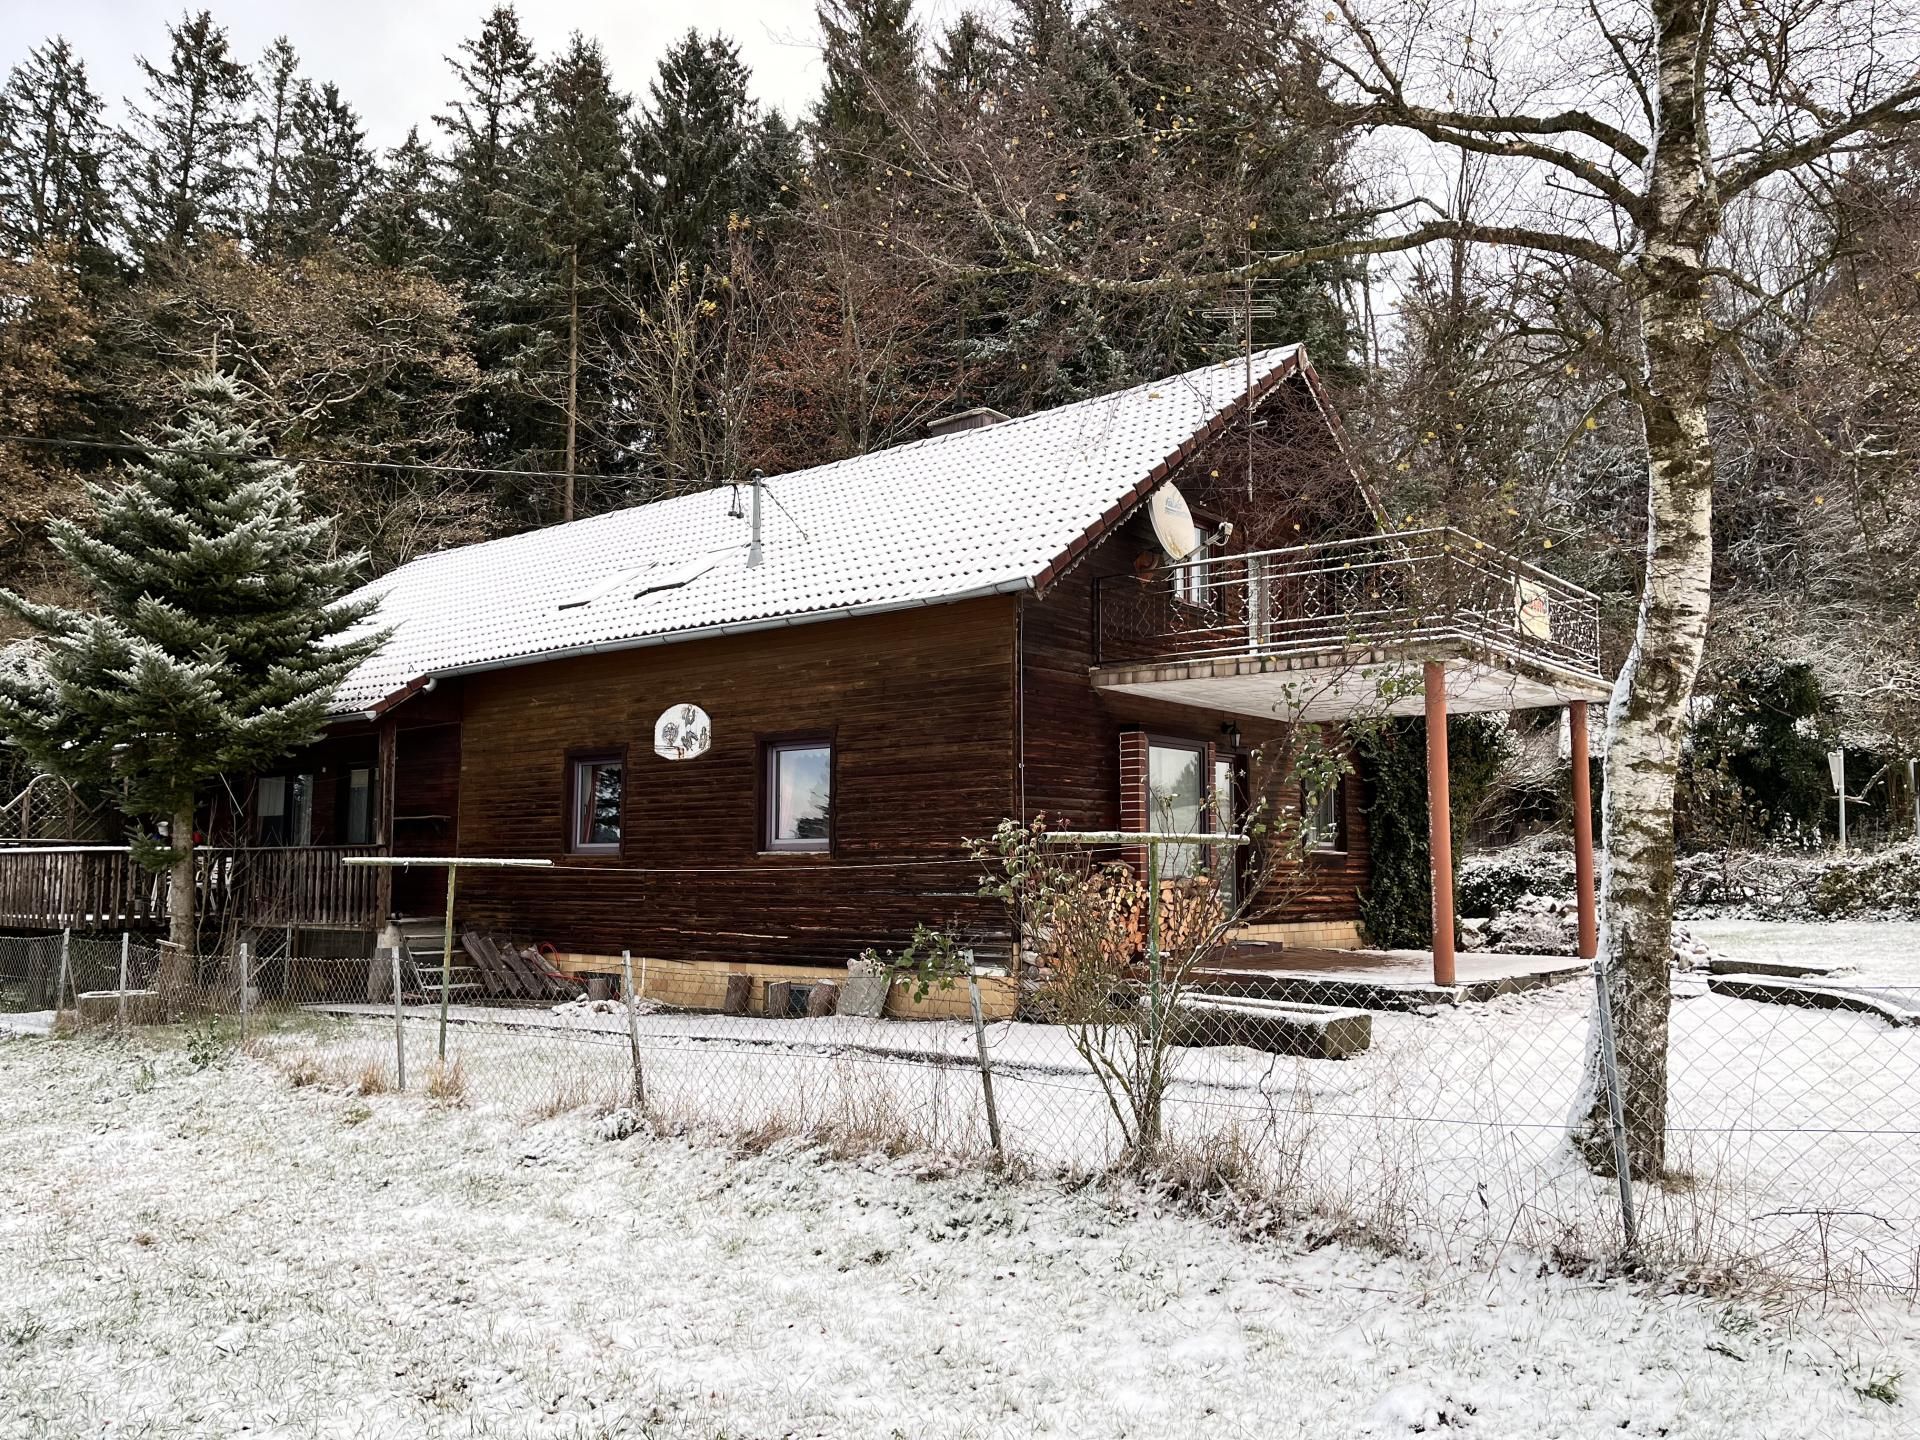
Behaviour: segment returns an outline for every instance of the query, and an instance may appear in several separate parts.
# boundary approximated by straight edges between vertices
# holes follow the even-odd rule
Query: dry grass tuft
[[[394,1086],[386,1063],[382,1060],[367,1060],[352,1075],[349,1086],[352,1092],[364,1097],[388,1093]]]
[[[427,1068],[425,1084],[426,1095],[437,1103],[450,1106],[463,1106],[467,1103],[468,1091],[466,1073],[459,1057],[449,1061],[434,1061]]]

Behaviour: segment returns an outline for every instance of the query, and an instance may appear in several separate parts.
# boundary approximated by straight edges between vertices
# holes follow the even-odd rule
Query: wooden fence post
[[[1006,1165],[1006,1157],[993,1087],[992,1074],[985,1037],[983,1014],[977,975],[969,974],[969,989],[972,1018],[990,1140],[998,1164],[1003,1170]]]
[[[631,954],[630,949],[622,951],[623,987],[628,1026],[633,1080],[632,1089],[634,1106],[638,1110],[644,1110],[646,1101],[637,1017],[637,1007]]]

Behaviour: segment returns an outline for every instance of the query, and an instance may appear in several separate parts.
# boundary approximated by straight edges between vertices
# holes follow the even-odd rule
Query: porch
[[[1434,938],[1428,985],[1450,989],[1463,983],[1455,952],[1446,720],[1448,715],[1565,706],[1569,720],[1581,958],[1598,950],[1586,707],[1610,695],[1600,656],[1597,596],[1457,529],[1437,528],[1250,553],[1209,555],[1140,574],[1103,575],[1094,582],[1095,687],[1103,691],[1290,723],[1422,715],[1426,721],[1430,848],[1433,862]]]
[[[195,850],[196,911],[203,925],[376,932],[385,919],[387,901],[382,876],[371,869],[343,864],[348,857],[384,855],[384,845],[353,845],[260,847],[200,847]],[[147,870],[133,858],[129,845],[49,844],[0,847],[0,929],[164,930],[168,924],[170,877]]]

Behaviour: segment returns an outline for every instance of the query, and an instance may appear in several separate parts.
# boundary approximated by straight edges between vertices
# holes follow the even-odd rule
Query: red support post
[[[1423,676],[1427,757],[1433,929],[1432,938],[1433,976],[1435,985],[1450,986],[1455,983],[1455,929],[1445,668],[1440,662],[1426,662]]]
[[[1578,934],[1578,957],[1591,960],[1597,955],[1598,936],[1587,703],[1576,701],[1568,704]]]

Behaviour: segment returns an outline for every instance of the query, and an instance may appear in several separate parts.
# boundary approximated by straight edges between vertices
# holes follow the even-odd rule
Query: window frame
[[[626,809],[629,790],[626,782],[630,769],[628,746],[573,747],[566,752],[564,775],[565,808],[562,821],[563,853],[582,858],[618,858],[624,854]],[[611,843],[585,841],[585,803],[589,792],[581,783],[582,771],[588,767],[619,765],[622,773],[619,818],[620,838]]]
[[[342,781],[339,788],[339,834],[342,845],[363,846],[375,844],[379,826],[379,813],[377,796],[379,773],[378,766],[373,764],[359,765],[350,764],[342,767]],[[356,836],[354,822],[354,777],[360,774],[366,775],[365,794],[364,836]]]
[[[1333,824],[1331,835],[1323,837],[1314,821],[1320,817],[1308,817],[1305,781],[1300,784],[1299,803],[1306,850],[1310,856],[1343,856],[1347,851],[1346,786],[1348,777],[1342,774],[1321,798],[1321,804],[1331,803]]]
[[[286,770],[256,775],[253,799],[253,834],[257,848],[310,848],[313,843],[313,805],[315,786],[315,771]],[[266,843],[266,823],[269,817],[262,807],[262,788],[268,781],[278,781],[281,787],[281,809],[272,818],[280,823],[281,837],[271,844]]]
[[[768,855],[831,856],[837,853],[838,826],[839,752],[836,730],[766,734],[757,737],[756,838],[758,853]],[[782,752],[825,748],[828,758],[827,835],[822,839],[776,840],[778,791],[775,781],[777,758]]]

